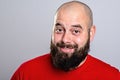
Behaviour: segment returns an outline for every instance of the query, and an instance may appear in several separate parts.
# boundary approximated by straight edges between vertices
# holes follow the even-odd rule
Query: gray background
[[[10,78],[14,72],[19,66],[19,65],[28,60],[38,56],[49,52],[49,46],[51,38],[51,34],[53,21],[53,17],[56,10],[61,4],[69,0],[19,0],[0,0],[0,80],[9,80]],[[119,69],[120,69],[120,42],[120,8],[120,0],[81,0],[89,5],[93,11],[94,17],[94,24],[96,25],[97,29],[97,30],[94,41],[91,44],[91,50],[90,54],[114,66]]]

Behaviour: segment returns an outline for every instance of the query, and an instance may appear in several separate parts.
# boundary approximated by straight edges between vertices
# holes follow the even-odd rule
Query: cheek
[[[80,39],[76,39],[76,43],[79,44],[77,45],[81,47],[83,43],[83,42],[82,38],[78,38]]]
[[[88,38],[87,36],[85,37],[78,38],[76,39],[76,43],[77,43],[79,47],[83,47],[86,43]]]
[[[62,41],[61,40],[61,36],[53,34],[52,38],[52,42],[55,43]]]

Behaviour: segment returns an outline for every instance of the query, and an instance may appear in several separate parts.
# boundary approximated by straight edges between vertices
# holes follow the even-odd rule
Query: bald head
[[[66,12],[64,11],[71,13],[69,12],[81,13],[79,14],[80,16],[82,12],[88,19],[87,24],[90,28],[93,24],[93,19],[92,12],[88,5],[85,4],[79,1],[69,1],[71,2],[67,2],[61,5],[57,10],[56,14],[58,14],[62,12]],[[64,14],[63,13],[63,15],[64,15]]]

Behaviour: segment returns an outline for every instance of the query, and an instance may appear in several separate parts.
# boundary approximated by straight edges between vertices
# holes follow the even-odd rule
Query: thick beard
[[[85,47],[82,47],[78,50],[76,47],[73,53],[71,53],[71,57],[70,55],[69,57],[67,53],[60,52],[57,47],[61,47],[58,45],[56,45],[52,43],[52,40],[51,43],[51,47],[50,45],[51,51],[52,62],[55,67],[61,69],[65,71],[68,71],[74,69],[78,66],[79,66],[79,65],[86,57],[87,56],[90,49],[89,48],[90,44],[90,40],[88,39],[85,45],[83,46]],[[62,45],[62,41],[61,44],[59,45]],[[78,46],[77,44],[76,46]]]

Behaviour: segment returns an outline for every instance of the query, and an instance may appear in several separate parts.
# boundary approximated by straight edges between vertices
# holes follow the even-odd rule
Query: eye
[[[80,34],[80,30],[76,29],[75,29],[71,32],[75,35],[79,35]]]
[[[60,34],[64,32],[65,31],[61,28],[56,28],[55,31],[55,33]]]

